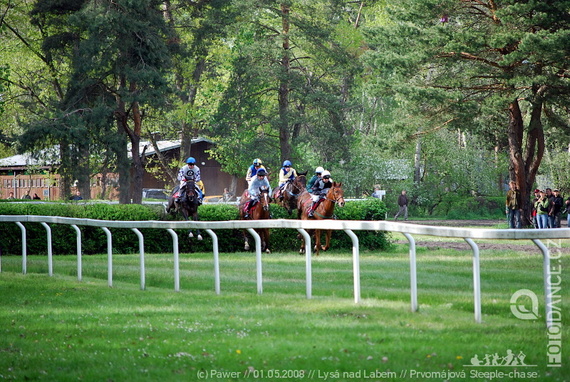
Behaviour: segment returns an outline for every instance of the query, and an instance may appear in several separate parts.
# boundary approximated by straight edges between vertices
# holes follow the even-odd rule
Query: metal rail
[[[412,235],[421,235],[462,238],[469,244],[473,253],[473,269],[474,313],[476,322],[482,322],[480,281],[479,248],[472,239],[532,240],[542,252],[546,318],[546,326],[552,326],[551,276],[549,248],[540,241],[554,239],[570,239],[570,228],[545,230],[529,229],[474,229],[428,226],[382,221],[359,221],[337,220],[315,221],[278,219],[251,221],[183,221],[172,222],[150,221],[114,221],[47,216],[12,215],[0,215],[0,223],[12,222],[18,225],[22,232],[22,273],[26,273],[27,252],[26,247],[26,230],[23,223],[40,223],[45,227],[47,234],[48,268],[49,277],[53,275],[53,256],[51,230],[49,224],[62,224],[71,225],[77,232],[78,281],[82,280],[81,247],[81,234],[79,226],[87,226],[100,227],[107,234],[108,268],[108,285],[112,287],[112,235],[109,228],[129,228],[135,232],[139,239],[141,289],[145,289],[145,270],[144,237],[140,230],[144,228],[165,229],[173,237],[174,273],[174,291],[180,291],[179,277],[178,238],[174,229],[201,229],[207,231],[213,241],[214,281],[216,294],[220,294],[220,279],[218,239],[214,231],[218,229],[246,229],[253,235],[256,245],[256,274],[258,295],[263,293],[263,282],[261,241],[254,228],[297,229],[305,240],[306,268],[306,298],[312,298],[311,240],[306,230],[313,229],[327,229],[343,231],[351,238],[353,244],[352,251],[353,262],[354,294],[355,303],[360,303],[360,270],[358,237],[352,231],[386,231],[402,233],[409,241],[411,311],[418,311],[415,240]]]

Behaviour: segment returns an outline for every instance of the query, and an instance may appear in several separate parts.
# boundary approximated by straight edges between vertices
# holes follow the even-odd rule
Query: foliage
[[[25,215],[60,216],[89,219],[131,221],[160,220],[179,220],[181,216],[165,215],[162,205],[121,205],[101,203],[87,204],[71,202],[63,204],[55,203],[5,203],[0,203],[0,215]],[[338,218],[349,220],[382,220],[385,214],[385,205],[376,198],[363,201],[350,201],[345,208],[337,211]],[[201,221],[223,221],[240,219],[236,205],[224,204],[210,205],[205,204],[198,210]],[[66,225],[54,225],[52,229],[53,245],[58,254],[76,254],[75,231]],[[105,253],[107,240],[104,232],[98,227],[83,227],[82,232],[82,249],[85,254]],[[144,229],[145,252],[154,253],[172,251],[172,243],[169,236],[165,239],[165,230]],[[139,250],[138,239],[130,229],[111,229],[113,236],[113,251],[123,253],[135,253]],[[294,250],[300,243],[296,230],[274,230],[271,234],[271,246],[273,250]],[[46,253],[46,229],[38,223],[30,223],[28,230],[28,250],[30,254]],[[216,230],[221,252],[231,252],[239,250],[243,247],[242,233],[237,230]],[[16,225],[7,223],[0,226],[0,234],[7,239],[1,244],[5,253],[16,254],[21,238],[20,230]],[[186,230],[178,230],[180,252],[210,251],[212,243],[207,234],[203,233],[205,241],[188,240]],[[370,249],[388,248],[389,243],[384,232],[365,232],[357,232],[364,247]],[[344,233],[334,233],[333,248],[349,248],[353,245],[350,240]],[[284,209],[271,204],[272,218],[291,218]]]
[[[301,1],[245,0],[196,2],[178,1],[49,1],[3,3],[0,27],[0,67],[12,68],[8,79],[1,75],[6,109],[0,123],[0,140],[10,144],[19,137],[21,147],[37,152],[44,146],[61,145],[62,172],[70,182],[76,179],[88,186],[88,173],[122,170],[122,188],[129,187],[126,136],[118,133],[116,122],[128,121],[138,102],[142,107],[140,131],[125,129],[136,140],[157,131],[171,139],[183,138],[182,152],[189,150],[188,139],[204,135],[216,143],[210,155],[221,163],[224,171],[241,177],[253,158],[260,157],[274,173],[284,159],[292,159],[298,171],[323,166],[344,183],[347,196],[359,197],[380,183],[385,190],[411,189],[415,204],[430,213],[441,203],[446,193],[499,195],[509,170],[508,104],[518,99],[527,137],[534,131],[544,131],[546,155],[539,173],[563,188],[569,132],[568,123],[568,1],[507,1],[405,0],[394,2]],[[540,119],[531,121],[532,110],[544,111]],[[396,162],[404,163],[405,171],[394,171]],[[127,105],[118,111],[117,102]]]

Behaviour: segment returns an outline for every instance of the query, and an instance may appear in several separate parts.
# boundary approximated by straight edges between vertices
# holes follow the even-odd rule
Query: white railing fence
[[[256,264],[257,294],[263,293],[263,280],[261,242],[259,235],[255,232],[255,228],[296,229],[305,238],[306,274],[306,298],[312,298],[311,242],[307,229],[335,230],[344,231],[352,240],[353,277],[354,281],[354,303],[360,303],[360,276],[359,243],[354,231],[378,231],[401,232],[409,243],[411,310],[415,312],[418,308],[417,280],[416,275],[416,247],[413,235],[463,238],[471,247],[473,254],[474,313],[476,322],[481,323],[480,259],[478,246],[472,239],[530,240],[538,247],[543,256],[543,268],[546,320],[547,327],[552,326],[552,300],[550,254],[548,246],[544,245],[541,240],[570,239],[570,228],[536,230],[538,229],[477,229],[429,226],[383,221],[322,220],[316,221],[279,219],[252,221],[178,221],[174,222],[148,221],[112,221],[46,216],[0,215],[0,223],[15,223],[20,227],[22,235],[22,272],[26,274],[26,229],[24,223],[40,223],[45,227],[47,234],[47,258],[49,275],[53,276],[53,257],[51,231],[49,224],[69,224],[75,229],[77,238],[77,268],[78,280],[82,281],[81,240],[81,231],[79,226],[88,226],[99,227],[106,233],[108,258],[108,285],[112,287],[112,235],[109,228],[131,228],[139,238],[140,266],[140,288],[145,290],[145,269],[144,236],[139,230],[147,228],[164,229],[173,237],[174,275],[174,291],[180,291],[178,237],[174,229],[201,229],[206,231],[212,239],[213,246],[214,280],[215,293],[220,295],[220,281],[218,239],[215,230],[222,229],[247,229],[255,239],[256,247]]]

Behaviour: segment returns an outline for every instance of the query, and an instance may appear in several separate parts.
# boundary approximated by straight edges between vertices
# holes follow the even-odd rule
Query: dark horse
[[[284,186],[282,191],[282,195],[279,195],[280,190],[277,188],[274,190],[273,197],[277,204],[283,207],[288,211],[289,215],[291,215],[293,210],[297,209],[298,198],[306,189],[306,175],[308,171],[302,173],[298,173],[297,177],[293,180],[289,180]]]
[[[183,186],[185,189],[185,198],[182,200],[176,201],[176,194],[180,191],[177,185],[172,194],[168,199],[168,205],[166,209],[167,213],[173,212],[180,212],[186,221],[191,215],[193,221],[199,221],[198,212],[198,208],[200,204],[199,196],[194,181],[190,180]],[[196,229],[196,236],[198,240],[202,240],[202,236],[200,230]],[[193,231],[189,229],[188,235],[190,238],[194,237]]]
[[[250,209],[250,216],[246,219],[245,216],[245,208],[247,204],[251,199],[248,190],[244,191],[240,200],[239,211],[241,220],[253,220],[270,219],[270,205],[271,199],[269,195],[269,189],[266,187],[260,187],[259,201]],[[270,233],[268,228],[262,228],[255,231],[260,235],[261,241],[261,250],[270,253],[269,240]],[[244,249],[249,251],[250,247],[248,240],[247,230],[243,230],[244,244]]]
[[[308,209],[310,208],[312,200],[310,192],[305,191],[300,195],[298,203],[298,213],[301,220],[308,220],[313,219],[317,220],[328,219],[334,219],[334,208],[337,203],[339,207],[343,207],[345,203],[343,195],[342,183],[333,182],[332,186],[328,191],[324,199],[321,200],[314,212],[314,217],[308,217]],[[320,249],[324,251],[329,249],[332,230],[326,230],[326,242],[325,246],[321,246],[321,230],[307,230],[310,235],[315,231],[315,246],[314,248],[318,257]],[[304,253],[305,247],[305,243],[303,242],[299,253]]]

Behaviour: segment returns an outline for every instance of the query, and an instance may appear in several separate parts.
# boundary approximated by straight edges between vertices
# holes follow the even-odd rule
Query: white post
[[[306,284],[306,295],[307,299],[312,299],[312,266],[311,259],[312,261],[311,246],[311,242],[310,235],[303,229],[298,228],[298,231],[302,236],[304,238],[305,248]]]
[[[258,294],[262,294],[263,290],[262,279],[262,270],[261,247],[261,240],[259,234],[252,228],[247,228],[247,230],[253,237],[255,241],[256,245],[256,259],[257,281],[257,290]]]
[[[179,248],[178,237],[175,231],[171,229],[167,229],[167,230],[170,234],[172,236],[173,242],[173,246],[174,268],[174,288],[176,292],[180,291],[180,282],[179,259]]]
[[[140,278],[141,290],[145,290],[145,269],[144,248],[144,238],[142,234],[139,230],[135,228],[131,228],[132,231],[138,236],[139,240],[140,265]]]
[[[479,248],[473,240],[469,238],[463,238],[471,247],[473,251],[473,276],[474,298],[474,310],[475,320],[478,324],[482,322],[481,311],[481,301],[480,278],[480,269],[479,252]]]
[[[215,291],[218,296],[220,293],[220,279],[219,260],[218,239],[216,234],[215,234],[213,230],[209,229],[206,229],[206,231],[211,237],[213,241],[213,247],[214,269]]]
[[[407,233],[402,234],[408,239],[409,245],[410,269],[410,279],[411,301],[411,312],[418,312],[417,287],[417,281],[416,258],[416,250],[415,239],[411,235]]]
[[[22,273],[25,274],[27,273],[27,245],[26,234],[26,230],[25,226],[21,223],[19,222],[15,222],[20,228],[21,229],[22,239]]]
[[[544,284],[545,302],[546,324],[547,328],[550,328],[552,325],[552,291],[550,282],[551,278],[551,273],[550,260],[549,249],[541,241],[537,239],[531,240],[538,246],[541,251],[543,255],[543,270]]]
[[[53,268],[52,247],[52,242],[51,229],[48,224],[44,223],[46,222],[41,222],[41,224],[45,227],[47,234],[48,264],[48,272],[49,276],[53,276]]]
[[[345,231],[351,239],[353,244],[352,248],[353,258],[353,275],[354,293],[354,297],[355,303],[359,303],[361,298],[360,277],[359,252],[359,244],[358,237],[350,230],[346,229]]]
[[[79,228],[76,225],[72,224],[71,226],[75,229],[76,233],[77,241],[76,247],[77,255],[77,275],[78,281],[82,281],[82,253],[81,232]]]
[[[101,227],[104,232],[106,233],[107,239],[108,271],[108,286],[112,288],[112,272],[113,268],[112,255],[112,235],[109,229],[105,227]]]

